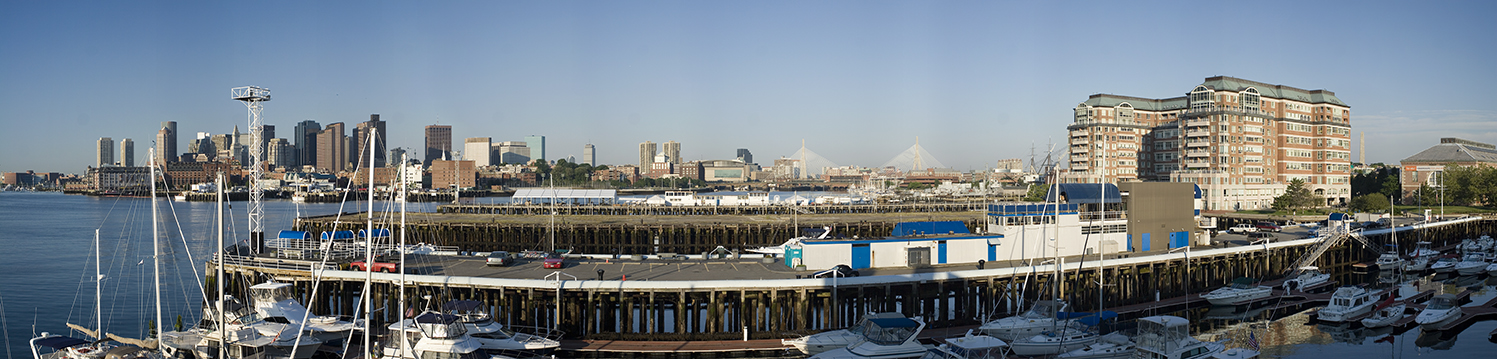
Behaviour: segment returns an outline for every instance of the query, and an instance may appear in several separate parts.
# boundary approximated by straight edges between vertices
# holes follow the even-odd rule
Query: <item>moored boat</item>
[[[1029,310],[1021,314],[984,323],[978,328],[981,333],[989,335],[1012,342],[1017,339],[1036,335],[1047,330],[1052,330],[1061,328],[1074,319],[1068,318],[1073,314],[1064,311],[1069,307],[1065,301],[1055,300],[1042,300],[1036,302]]]
[[[1377,328],[1389,326],[1393,324],[1404,317],[1406,306],[1403,304],[1391,304],[1394,299],[1390,296],[1388,301],[1381,303],[1372,315],[1361,320],[1364,327],[1371,328]]]
[[[1134,339],[1140,358],[1201,358],[1221,352],[1225,349],[1225,344],[1218,342],[1204,342],[1196,339],[1189,334],[1189,321],[1183,318],[1174,316],[1152,316],[1138,319],[1138,334]],[[1256,352],[1250,354],[1256,356]],[[1250,353],[1241,353],[1245,355]]]
[[[874,318],[868,320],[860,339],[843,348],[834,349],[810,357],[814,359],[885,359],[918,358],[927,354],[927,348],[918,342],[917,337],[920,331],[925,327],[925,323],[917,320],[906,318]]]
[[[1096,342],[1082,348],[1059,354],[1055,358],[1062,359],[1112,359],[1133,358],[1136,354],[1136,346],[1130,337],[1118,332],[1114,332],[1101,336]]]
[[[1372,292],[1362,286],[1344,286],[1335,291],[1326,307],[1317,312],[1317,319],[1326,322],[1344,322],[1349,321],[1356,317],[1370,312],[1378,303],[1372,296]]]
[[[1306,288],[1313,287],[1330,281],[1330,275],[1322,272],[1316,266],[1307,266],[1299,268],[1299,274],[1293,278],[1287,280],[1282,284],[1287,291],[1293,291],[1298,290],[1302,291]]]
[[[1001,339],[987,335],[975,334],[970,329],[964,336],[944,339],[944,343],[928,350],[920,359],[972,359],[1007,358],[1008,344]]]
[[[1442,256],[1429,265],[1429,269],[1437,273],[1451,273],[1455,271],[1457,265],[1462,261],[1457,255],[1450,255]]]
[[[796,338],[782,340],[782,344],[794,347],[806,355],[813,355],[840,348],[844,348],[862,337],[862,332],[866,330],[870,319],[881,318],[905,318],[901,313],[884,313],[868,314],[861,318],[858,324],[848,329],[834,330]]]
[[[1455,295],[1447,294],[1442,294],[1434,297],[1429,301],[1424,309],[1416,317],[1415,322],[1426,329],[1436,329],[1457,319],[1462,315],[1462,310]]]
[[[1098,341],[1100,335],[1076,321],[1063,328],[1051,331],[1045,331],[1040,334],[1020,339],[1009,344],[1013,354],[1025,356],[1053,355],[1083,348]]]
[[[1465,255],[1461,261],[1454,265],[1454,270],[1458,275],[1465,276],[1472,276],[1484,272],[1490,264],[1488,257],[1484,252],[1473,252]]]
[[[1226,286],[1201,295],[1205,299],[1214,305],[1231,305],[1240,302],[1265,298],[1272,294],[1272,288],[1265,286],[1255,285],[1253,279],[1244,277],[1235,279],[1232,285]]]

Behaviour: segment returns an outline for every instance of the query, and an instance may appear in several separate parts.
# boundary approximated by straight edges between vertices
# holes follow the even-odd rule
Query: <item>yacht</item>
[[[853,342],[858,340],[862,337],[862,333],[867,327],[870,319],[881,318],[905,318],[901,313],[883,313],[869,314],[862,317],[857,325],[847,329],[829,331],[792,339],[783,339],[781,344],[792,346],[806,355],[813,355],[839,348],[844,348]]]
[[[804,235],[789,239],[781,245],[775,246],[760,247],[746,250],[750,252],[780,256],[783,256],[786,248],[790,246],[797,245],[806,240],[816,240],[825,239],[830,235],[831,231],[829,227],[811,228],[803,229]]]
[[[1378,303],[1373,297],[1373,293],[1364,287],[1358,286],[1344,286],[1335,291],[1326,307],[1317,312],[1317,319],[1324,322],[1347,322],[1358,316],[1371,312]]]
[[[964,336],[944,339],[945,343],[930,349],[920,359],[973,359],[1006,358],[1008,353],[1008,344],[1001,339],[991,336],[978,334],[974,335],[970,329]]]
[[[1013,354],[1025,356],[1053,355],[1079,349],[1097,342],[1100,336],[1099,334],[1078,322],[1072,322],[1067,326],[1058,330],[1045,331],[1040,334],[1020,339],[1009,344]]]
[[[332,316],[319,316],[310,314],[308,309],[295,299],[296,290],[291,284],[272,281],[255,285],[250,287],[250,295],[253,300],[255,312],[264,320],[268,322],[288,324],[295,328],[301,328],[305,323],[305,332],[331,346],[341,348],[343,341],[347,340],[356,327],[355,323],[338,319]]]
[[[1388,252],[1380,255],[1375,261],[1375,263],[1380,271],[1388,271],[1404,267],[1406,262],[1397,252]]]
[[[1066,302],[1058,300],[1044,300],[1036,302],[1028,311],[1021,314],[984,323],[978,328],[981,333],[1009,341],[1032,336],[1048,330],[1053,330],[1062,328],[1073,319],[1066,318],[1071,314],[1063,311],[1069,307]]]
[[[463,323],[468,334],[478,340],[485,351],[492,353],[531,353],[535,355],[548,355],[560,346],[559,341],[545,337],[524,333],[518,333],[507,329],[501,324],[495,322],[483,303],[475,300],[456,300],[444,304],[444,312],[456,315]]]
[[[1497,261],[1494,261],[1494,263],[1488,265],[1485,270],[1490,275],[1497,275]]]
[[[1457,264],[1461,261],[1460,258],[1454,255],[1447,255],[1439,258],[1434,262],[1430,264],[1429,269],[1434,271],[1437,273],[1449,273],[1454,272]]]
[[[1429,301],[1424,309],[1416,317],[1415,322],[1426,329],[1436,329],[1457,319],[1462,315],[1462,310],[1455,295],[1449,294],[1442,294],[1434,297]]]
[[[1117,332],[1102,335],[1098,341],[1085,347],[1060,354],[1055,358],[1062,359],[1113,359],[1134,358],[1136,354],[1136,346],[1130,337]]]
[[[1472,252],[1465,255],[1463,259],[1454,266],[1454,270],[1458,275],[1465,276],[1472,276],[1484,272],[1490,264],[1487,255],[1481,252]]]
[[[1153,316],[1138,319],[1138,335],[1134,338],[1140,358],[1164,358],[1181,359],[1204,358],[1223,351],[1226,346],[1221,342],[1203,342],[1196,339],[1189,334],[1189,322],[1184,318],[1173,316]]]
[[[1416,257],[1435,257],[1441,253],[1431,248],[1431,242],[1422,241],[1416,243],[1416,248],[1411,254],[1411,256]]]
[[[87,340],[52,334],[44,332],[29,341],[34,359],[87,359],[104,358],[104,354],[117,346],[112,343],[106,342],[92,342]]]
[[[1294,278],[1286,280],[1283,285],[1287,292],[1297,290],[1302,291],[1306,288],[1313,287],[1325,283],[1330,280],[1330,275],[1319,271],[1318,267],[1313,266],[1299,267],[1299,274]]]
[[[874,318],[868,320],[862,332],[862,337],[845,347],[831,350],[809,357],[815,359],[849,359],[853,358],[864,359],[881,359],[920,358],[927,353],[927,348],[918,342],[917,335],[927,324],[917,320],[906,318]]]
[[[1370,316],[1361,320],[1364,327],[1369,328],[1377,328],[1389,326],[1403,318],[1406,308],[1405,304],[1398,304],[1394,305],[1380,305],[1378,309]]]
[[[1201,295],[1205,299],[1214,305],[1232,305],[1239,302],[1265,298],[1272,294],[1272,288],[1267,286],[1255,285],[1253,279],[1244,277],[1235,279],[1232,285],[1220,288]]]
[[[324,343],[315,337],[300,335],[297,329],[287,324],[263,321],[260,316],[232,296],[226,296],[222,301],[221,312],[226,321],[219,322],[220,311],[213,310],[217,303],[205,306],[203,318],[195,327],[182,331],[168,331],[161,335],[160,344],[176,349],[193,352],[198,358],[218,358],[219,346],[227,343],[226,352],[229,357],[257,356],[267,358],[281,358],[304,359],[311,358]]]
[[[474,359],[491,358],[482,351],[482,343],[467,333],[466,326],[458,316],[427,311],[410,319],[406,319],[388,326],[391,335],[382,345],[380,359],[415,359],[419,358]]]

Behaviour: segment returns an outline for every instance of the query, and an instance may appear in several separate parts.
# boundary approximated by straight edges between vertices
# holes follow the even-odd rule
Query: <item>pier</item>
[[[1076,311],[1096,309],[1100,277],[1107,309],[1143,314],[1196,303],[1199,294],[1244,276],[1282,283],[1282,275],[1319,241],[1315,239],[1283,239],[1271,243],[1234,247],[1194,247],[1189,251],[1132,253],[1106,256],[1106,268],[1099,268],[1095,256],[1064,258],[1059,281],[1054,279],[1055,263],[987,263],[983,269],[973,265],[939,265],[929,268],[879,268],[863,270],[862,277],[816,279],[764,258],[741,256],[655,258],[655,253],[694,253],[725,244],[736,248],[777,244],[796,231],[796,226],[774,216],[578,216],[556,227],[559,248],[565,238],[582,253],[651,253],[647,260],[631,256],[573,259],[561,271],[577,278],[558,281],[543,279],[555,270],[541,269],[537,261],[523,259],[512,267],[486,267],[479,256],[434,256],[412,266],[405,277],[407,299],[430,295],[436,303],[459,299],[478,300],[495,309],[494,320],[512,327],[553,328],[564,331],[575,350],[644,352],[637,344],[665,351],[681,351],[685,342],[751,340],[735,351],[773,350],[756,343],[852,326],[866,312],[897,312],[929,322],[928,330],[970,327],[1024,310],[1024,304],[1049,295],[1056,284]],[[308,261],[227,256],[229,294],[243,294],[247,287],[270,278],[295,285],[313,312],[352,316],[366,273]],[[523,245],[534,249],[547,232],[546,216],[511,216],[444,214],[421,218],[408,227],[410,240],[461,247],[466,251],[510,250]],[[978,225],[970,212],[930,212],[913,217],[900,214],[798,215],[799,227],[833,226],[833,232],[883,236],[896,221],[960,219]],[[1422,238],[1441,246],[1497,229],[1497,221],[1471,218],[1429,225]],[[374,323],[388,323],[398,318],[399,273],[373,273]],[[1332,273],[1350,273],[1350,266],[1377,256],[1353,240],[1326,251],[1315,264]],[[345,214],[342,218],[322,217],[298,221],[303,230],[360,229],[364,221],[360,214]],[[1314,304],[1311,295],[1283,299],[1276,307]],[[1398,240],[1412,243],[1421,239],[1402,226]],[[325,268],[319,282],[311,278],[312,268]],[[1380,232],[1368,232],[1375,244]],[[651,340],[657,344],[622,343]]]

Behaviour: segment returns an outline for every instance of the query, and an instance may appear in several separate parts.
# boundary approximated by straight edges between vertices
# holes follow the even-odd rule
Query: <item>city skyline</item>
[[[839,165],[878,166],[922,136],[922,146],[948,166],[962,171],[990,167],[1003,158],[1029,158],[1030,149],[1064,148],[1073,107],[1098,93],[1161,98],[1183,96],[1182,85],[1219,75],[1331,90],[1353,106],[1352,142],[1359,145],[1365,131],[1368,162],[1397,162],[1445,136],[1497,143],[1497,112],[1479,105],[1497,71],[1482,61],[1491,58],[1497,27],[1480,17],[1495,5],[1483,2],[1441,4],[1359,3],[1204,4],[1187,9],[1161,4],[1115,8],[1059,4],[819,2],[709,3],[372,4],[331,2],[310,4],[96,4],[6,3],[0,7],[0,44],[16,55],[0,59],[0,102],[0,172],[82,172],[93,161],[99,137],[155,139],[163,121],[176,121],[177,153],[198,131],[219,134],[248,125],[243,107],[229,99],[229,88],[250,85],[276,90],[276,101],[265,104],[265,124],[291,128],[305,120],[354,126],[377,112],[389,126],[388,148],[408,148],[421,158],[425,125],[452,125],[451,138],[492,137],[495,143],[545,134],[549,159],[581,157],[584,144],[594,144],[599,164],[636,164],[640,142],[674,140],[683,144],[681,161],[733,159],[737,148],[751,149],[762,163],[793,154],[805,138],[809,149]],[[126,89],[136,96],[84,97],[85,93]],[[1223,35],[1244,27],[1252,30],[1249,39]],[[246,28],[260,32],[252,38],[236,33]]]

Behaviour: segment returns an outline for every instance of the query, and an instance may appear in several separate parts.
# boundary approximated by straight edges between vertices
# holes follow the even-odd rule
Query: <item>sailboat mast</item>
[[[225,288],[224,277],[224,257],[225,253],[224,242],[224,222],[223,218],[224,208],[224,197],[225,193],[223,173],[219,172],[216,177],[217,187],[216,197],[217,201],[216,214],[217,253],[218,257],[215,280],[218,297],[216,310],[220,341],[218,346],[219,350],[218,358],[226,358],[226,340],[227,336],[226,327],[223,323],[228,323],[224,309],[224,292]]]
[[[406,215],[406,206],[408,202],[406,166],[407,160],[403,154],[398,170],[401,180],[401,217],[400,240],[400,264],[399,307],[402,322],[404,319],[406,308],[405,279],[405,271],[406,265],[405,261]],[[407,350],[408,342],[402,332],[398,340],[401,346],[401,352],[399,357],[404,358]]]
[[[153,256],[155,303],[155,322],[156,335],[159,337],[163,331],[164,325],[162,321],[163,318],[161,306],[161,280],[159,260],[160,252],[159,229],[159,215],[157,209],[157,200],[155,179],[156,175],[155,148],[148,149],[150,161],[150,174],[152,225],[153,237]],[[163,355],[167,354],[165,348],[166,346],[158,345]]]
[[[96,339],[103,339],[104,333],[102,325],[102,318],[101,291],[103,276],[100,272],[100,260],[101,256],[100,241],[100,230],[96,228],[95,235],[95,257],[96,291],[95,303],[96,305]]]
[[[367,324],[371,322],[372,311],[370,307],[372,303],[372,292],[371,287],[374,264],[372,247],[374,234],[372,226],[373,211],[374,163],[375,138],[379,135],[378,131],[373,131],[369,137],[368,149],[368,181],[366,187],[368,205],[366,229],[366,259],[365,263],[366,277],[363,293],[363,306],[365,313],[364,319],[366,324],[363,341],[365,357],[372,357],[371,334]],[[405,271],[403,266],[400,271]]]

